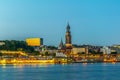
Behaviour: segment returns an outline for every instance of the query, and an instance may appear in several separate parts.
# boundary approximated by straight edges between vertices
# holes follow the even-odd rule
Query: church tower
[[[66,29],[66,37],[65,35],[66,41],[66,49],[72,49],[72,45],[71,36],[72,38],[70,28],[70,26],[68,22]]]
[[[61,41],[59,45],[58,49],[63,49],[64,47],[62,39],[61,40]]]
[[[59,52],[62,53],[60,52],[65,53],[65,49],[62,39],[61,40],[61,41],[58,47],[58,52]]]

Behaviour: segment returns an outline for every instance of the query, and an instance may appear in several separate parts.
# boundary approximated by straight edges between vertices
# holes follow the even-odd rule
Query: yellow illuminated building
[[[86,53],[86,48],[73,48],[72,50],[72,54],[85,53]]]
[[[19,51],[12,51],[0,50],[0,54],[1,53],[4,55],[14,55],[18,54],[19,55],[28,56],[25,52]]]
[[[30,46],[38,46],[43,45],[43,39],[41,38],[27,38],[26,41],[27,45]]]

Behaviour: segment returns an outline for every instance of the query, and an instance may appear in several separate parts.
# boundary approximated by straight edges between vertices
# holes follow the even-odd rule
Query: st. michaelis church
[[[71,35],[70,26],[68,22],[66,29],[65,42],[65,46],[63,43],[62,38],[58,48],[58,52],[62,52],[68,55],[69,54],[71,53],[72,47],[72,39],[71,41],[72,37]]]

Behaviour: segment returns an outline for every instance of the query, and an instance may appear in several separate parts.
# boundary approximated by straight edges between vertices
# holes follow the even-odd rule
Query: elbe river
[[[120,80],[120,63],[114,63],[116,64],[108,63],[89,63],[85,64],[81,63],[75,63],[73,64],[26,64],[26,65],[21,64],[17,65],[19,64],[9,65],[0,65],[0,80]]]

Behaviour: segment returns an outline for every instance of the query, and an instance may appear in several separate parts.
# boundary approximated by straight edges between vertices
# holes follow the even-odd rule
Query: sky
[[[74,44],[83,44],[100,45],[105,46],[107,45],[120,44],[120,0],[0,0],[0,40],[25,40],[26,38],[33,37],[39,37],[44,39],[44,44],[47,45],[53,45],[58,46],[62,37],[63,40],[65,44],[65,34],[66,30],[67,22],[69,22],[71,28],[72,42]]]

